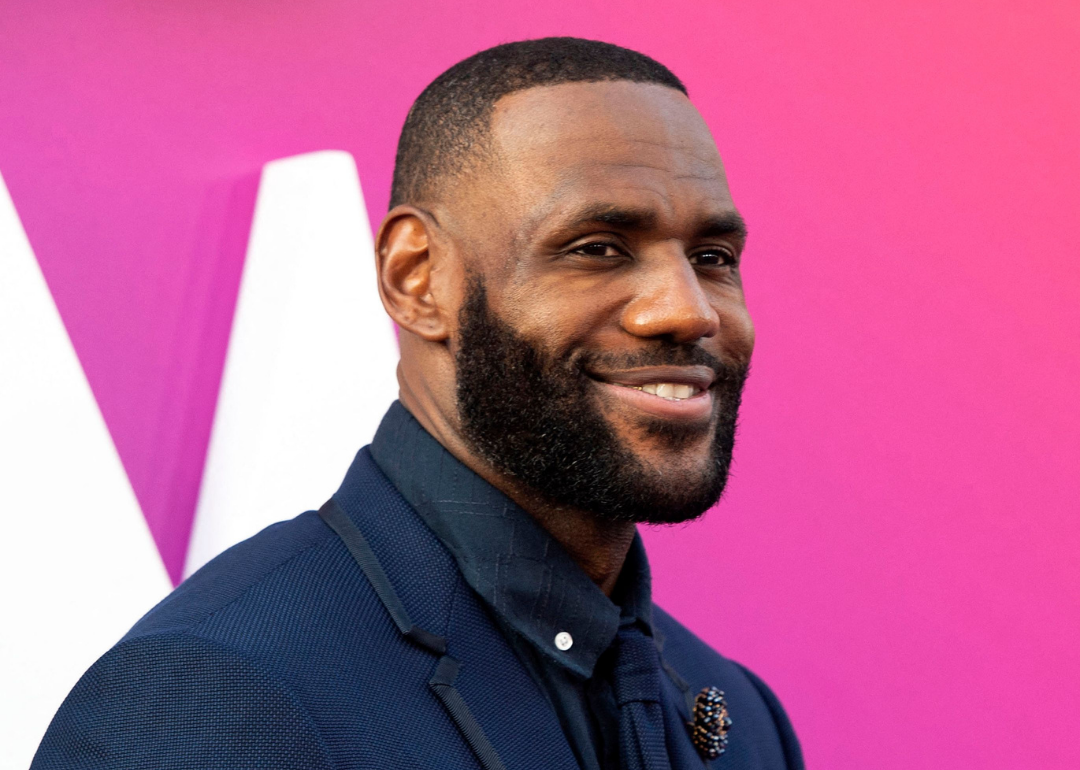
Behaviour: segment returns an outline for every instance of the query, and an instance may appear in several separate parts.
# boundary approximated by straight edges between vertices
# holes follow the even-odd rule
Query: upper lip
[[[632,387],[639,387],[649,384],[667,383],[691,385],[701,390],[707,390],[715,381],[716,373],[708,366],[654,366],[650,367],[636,367],[631,369],[602,372],[590,372],[590,375],[597,379],[614,384]]]

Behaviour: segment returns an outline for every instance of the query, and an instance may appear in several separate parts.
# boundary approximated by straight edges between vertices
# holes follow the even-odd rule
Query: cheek
[[[755,328],[749,313],[744,310],[738,319],[737,326],[738,332],[736,337],[739,350],[744,357],[748,361],[754,349],[756,338]]]
[[[602,329],[611,313],[606,310],[602,301],[576,292],[563,291],[550,292],[525,289],[508,298],[505,317],[522,336],[551,352],[561,352],[593,340]]]
[[[755,328],[745,302],[741,300],[718,303],[717,310],[720,323],[719,342],[730,358],[743,363],[749,362],[755,343]]]

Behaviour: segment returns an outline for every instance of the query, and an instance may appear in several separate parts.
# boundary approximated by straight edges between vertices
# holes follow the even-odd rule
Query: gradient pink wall
[[[396,134],[412,99],[431,78],[454,61],[496,42],[557,33],[597,37],[654,54],[683,77],[715,134],[753,235],[744,272],[760,336],[732,486],[724,504],[702,523],[648,534],[660,601],[719,649],[755,668],[780,692],[815,768],[1077,768],[1080,754],[1074,723],[1080,699],[1080,236],[1080,10],[1074,3],[954,2],[553,2],[542,4],[472,2],[106,2],[0,2],[0,166],[167,565],[175,577],[181,571],[226,346],[257,174],[266,160],[328,147],[355,155],[373,222],[385,211]]]

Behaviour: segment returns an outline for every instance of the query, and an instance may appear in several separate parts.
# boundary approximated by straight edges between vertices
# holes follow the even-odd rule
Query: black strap
[[[429,683],[432,689],[439,698],[485,770],[506,770],[496,751],[469,710],[467,705],[457,689],[453,685],[460,667],[459,662],[450,656],[445,656],[440,659],[435,672]]]
[[[332,497],[318,511],[319,516],[338,535],[358,564],[394,622],[404,636],[424,648],[441,656],[429,685],[444,706],[485,770],[506,770],[504,765],[454,684],[461,664],[447,653],[447,640],[413,624],[403,604],[363,535]]]
[[[403,604],[363,535],[332,497],[319,509],[318,514],[343,542],[362,570],[394,622],[404,636],[413,642],[439,655],[445,655],[447,650],[446,640],[413,624]]]

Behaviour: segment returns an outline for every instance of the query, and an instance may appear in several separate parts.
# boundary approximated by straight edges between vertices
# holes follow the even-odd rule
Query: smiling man
[[[803,767],[797,741],[777,699],[754,674],[717,654],[651,602],[648,564],[635,524],[689,521],[707,511],[722,494],[731,460],[738,407],[754,341],[738,269],[746,236],[710,132],[670,70],[636,52],[593,41],[557,38],[501,45],[459,63],[429,85],[409,113],[399,144],[391,206],[377,236],[379,288],[386,309],[401,330],[400,394],[370,446],[360,451],[339,491],[320,510],[268,529],[208,564],[148,615],[83,677],[59,712],[35,760],[35,768],[203,767],[676,769],[709,766],[735,769]]]

